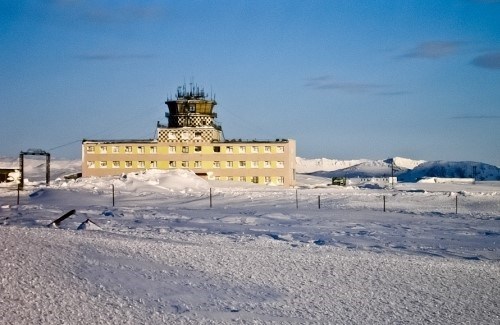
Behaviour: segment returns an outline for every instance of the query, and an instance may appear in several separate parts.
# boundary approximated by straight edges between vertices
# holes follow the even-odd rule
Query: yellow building
[[[295,186],[295,164],[296,150],[295,141],[291,139],[277,139],[273,141],[262,141],[224,140],[221,126],[216,124],[214,108],[217,104],[214,99],[208,99],[203,91],[196,87],[187,90],[185,86],[178,88],[176,99],[166,101],[169,112],[165,115],[168,119],[168,125],[157,124],[156,139],[134,140],[82,140],[82,177],[119,175],[149,169],[160,169],[165,170],[179,168],[190,169],[198,175],[213,180],[236,181],[291,186]]]

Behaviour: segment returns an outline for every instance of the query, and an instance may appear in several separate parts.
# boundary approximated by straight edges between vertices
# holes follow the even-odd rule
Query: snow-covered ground
[[[61,176],[78,171],[78,162],[52,161],[54,179],[49,188],[29,180],[17,206],[17,191],[7,187],[0,188],[0,318],[2,324],[69,324],[250,323],[301,324],[305,323],[368,324],[388,323],[500,324],[500,182],[478,182],[474,184],[400,183],[393,188],[329,186],[330,178],[299,174],[297,189],[246,185],[241,183],[208,182],[185,170],[130,174],[125,178],[100,178],[65,180]],[[28,163],[27,177],[43,179],[44,164]],[[45,227],[73,208],[77,212],[55,228]],[[89,218],[93,223],[84,224],[87,230],[76,230]],[[111,202],[114,187],[115,207]]]

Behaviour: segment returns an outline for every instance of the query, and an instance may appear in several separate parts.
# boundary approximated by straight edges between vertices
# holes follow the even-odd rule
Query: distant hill
[[[485,163],[468,161],[462,162],[436,161],[429,162],[422,160],[415,160],[398,157],[391,158],[384,160],[369,160],[365,159],[344,161],[324,158],[320,159],[306,159],[297,157],[297,172],[309,174],[324,177],[346,177],[350,178],[361,177],[376,177],[391,176],[393,171],[400,181],[413,182],[425,177],[462,178],[473,178],[474,176],[478,180],[500,180],[500,168]]]
[[[425,177],[456,178],[474,178],[477,180],[500,180],[500,168],[495,166],[483,163],[467,161],[461,162],[437,161],[432,161],[423,163],[413,169],[399,175],[398,178],[402,181],[407,181],[412,182]]]

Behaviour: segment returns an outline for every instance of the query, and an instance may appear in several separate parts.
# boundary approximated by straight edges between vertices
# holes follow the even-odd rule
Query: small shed
[[[15,174],[19,173],[19,170],[14,168],[0,168],[0,183],[14,182],[14,179],[12,179],[12,175],[10,174]]]

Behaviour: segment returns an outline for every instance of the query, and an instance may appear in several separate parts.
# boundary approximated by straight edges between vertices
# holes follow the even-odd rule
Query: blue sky
[[[153,137],[157,120],[164,122],[165,100],[175,94],[177,86],[194,82],[217,97],[219,119],[226,138],[257,139],[293,138],[297,140],[298,155],[306,158],[381,159],[396,156],[427,160],[480,161],[500,166],[500,1],[489,0],[347,1],[146,1],[56,0],[0,1],[0,107],[1,113],[0,156],[13,156],[29,148],[41,148],[60,158],[80,158],[82,139],[129,139]]]

